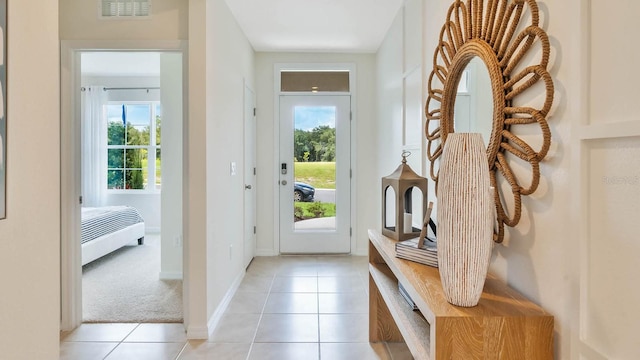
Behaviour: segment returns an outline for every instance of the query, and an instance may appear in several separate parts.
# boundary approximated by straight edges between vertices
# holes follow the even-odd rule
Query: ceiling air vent
[[[100,18],[141,18],[150,16],[151,0],[99,0],[101,5],[100,8]]]

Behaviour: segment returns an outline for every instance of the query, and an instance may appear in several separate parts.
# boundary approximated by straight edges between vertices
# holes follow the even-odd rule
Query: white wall
[[[579,9],[580,18],[573,21],[571,31],[557,23],[558,42],[568,47],[559,57],[563,66],[559,74],[569,73],[572,84],[565,89],[567,110],[561,119],[571,123],[571,164],[579,171],[572,171],[570,212],[577,221],[569,235],[572,240],[565,247],[575,260],[570,263],[569,270],[579,269],[579,278],[572,273],[570,278],[573,289],[579,283],[579,291],[572,294],[571,308],[576,311],[573,326],[580,329],[580,333],[572,332],[579,354],[588,359],[640,359],[640,348],[635,327],[640,321],[640,289],[637,285],[637,268],[640,245],[638,241],[640,210],[640,166],[638,162],[640,147],[640,118],[637,112],[637,85],[640,81],[640,75],[636,69],[640,58],[640,49],[629,45],[630,35],[638,33],[640,26],[635,15],[640,11],[640,2],[627,0],[619,0],[612,4],[596,1],[573,1],[568,4],[549,4],[552,19]],[[579,19],[582,23],[573,25]]]
[[[278,167],[275,150],[278,146],[274,142],[274,130],[277,126],[278,119],[274,119],[274,64],[279,63],[356,63],[356,103],[354,111],[355,151],[355,165],[353,169],[355,182],[356,200],[357,217],[353,220],[355,245],[351,253],[365,255],[368,247],[367,229],[375,225],[376,212],[369,204],[375,198],[370,195],[379,191],[375,181],[375,165],[373,161],[377,146],[372,140],[375,136],[374,120],[375,116],[375,55],[371,54],[286,53],[257,53],[256,60],[257,106],[257,201],[258,205],[257,220],[257,255],[277,255],[274,233],[274,212],[276,208],[277,194],[275,194],[276,174]]]
[[[638,73],[632,70],[640,57],[640,51],[625,44],[629,33],[637,32],[640,27],[633,17],[640,9],[638,3],[630,0],[618,1],[615,6],[589,1],[572,0],[560,2],[539,1],[541,25],[550,36],[552,52],[549,68],[555,87],[555,100],[549,119],[552,135],[552,146],[541,166],[541,182],[537,192],[523,200],[523,215],[516,228],[507,228],[505,242],[494,247],[491,271],[555,316],[555,359],[628,359],[640,357],[635,327],[640,320],[637,305],[640,301],[640,291],[636,285],[634,266],[639,248],[637,241],[639,209],[637,205],[640,194],[637,155],[640,144],[640,121],[631,107],[637,101],[635,85],[640,81]],[[450,0],[424,1],[425,45],[424,54],[427,76],[430,70],[433,54]],[[538,103],[542,100],[535,92],[519,96],[515,104]],[[520,134],[532,143],[539,135],[539,131],[521,130]],[[516,167],[517,177],[526,179],[526,167]]]
[[[207,27],[206,0],[189,0],[189,42],[188,65],[188,119],[185,131],[185,158],[187,171],[184,175],[183,181],[183,200],[185,205],[183,209],[183,218],[187,220],[183,223],[184,247],[184,294],[183,303],[185,304],[184,319],[189,337],[206,337],[208,333],[207,324],[207,272],[202,270],[207,266],[206,250],[207,246],[206,238],[207,228],[206,218],[207,212],[205,197],[207,192],[206,181],[206,157],[204,149],[206,148],[206,116],[207,112],[206,97],[206,78],[207,32],[201,30]]]
[[[60,39],[73,40],[91,39],[96,40],[131,39],[158,40],[188,39],[189,9],[189,2],[182,0],[152,0],[152,17],[145,19],[127,19],[121,20],[105,19],[101,20],[98,15],[99,2],[91,0],[59,0],[60,16]]]
[[[183,113],[183,93],[183,55],[179,53],[164,53],[160,56],[162,120],[162,133],[166,135],[161,138],[162,153],[161,160],[162,166],[161,223],[161,279],[182,278],[183,263],[182,258],[183,228],[182,223],[183,201],[182,197],[183,187],[183,126],[184,122]]]
[[[407,159],[408,163],[415,172],[425,177],[422,144],[423,133],[422,128],[422,53],[421,19],[419,15],[421,11],[421,2],[417,0],[407,1],[396,16],[377,54],[376,78],[377,82],[377,156],[378,162],[376,172],[376,203],[367,206],[375,205],[377,214],[381,214],[381,178],[392,173],[401,163],[403,149],[412,152]],[[382,227],[381,216],[377,216],[375,230]],[[421,217],[415,217],[419,222]]]
[[[205,201],[207,192],[206,181],[206,123],[205,116],[207,112],[206,95],[206,60],[208,47],[207,26],[207,6],[210,1],[200,0],[179,1],[167,0],[153,1],[152,18],[141,20],[98,20],[97,15],[96,2],[79,0],[60,0],[60,38],[67,40],[87,40],[82,42],[83,47],[91,48],[91,44],[105,44],[109,49],[113,49],[114,44],[128,44],[122,48],[130,49],[141,44],[141,48],[153,50],[143,44],[148,40],[153,44],[160,44],[160,48],[175,48],[177,40],[189,39],[187,72],[183,73],[188,79],[186,119],[183,142],[186,146],[184,157],[183,188],[183,198],[184,204],[182,218],[186,220],[183,225],[184,247],[184,322],[190,337],[202,338],[207,336],[208,305],[207,290],[206,256],[207,210]]]
[[[580,50],[575,44],[580,44],[578,27],[579,21],[572,10],[580,1],[546,3],[540,1],[541,23],[551,37],[552,49],[552,59],[549,67],[556,86],[555,101],[549,123],[551,128],[553,145],[547,157],[541,165],[541,183],[536,193],[523,200],[523,216],[517,227],[506,229],[505,243],[494,246],[491,270],[511,286],[555,316],[555,354],[558,359],[577,358],[577,353],[570,348],[572,339],[580,329],[570,329],[576,318],[571,308],[580,306],[573,289],[578,279],[568,260],[576,253],[579,242],[578,238],[572,235],[571,228],[567,224],[571,208],[570,197],[573,189],[569,182],[569,174],[571,167],[569,146],[571,139],[569,129],[578,116],[567,104],[580,99],[580,88],[575,76],[574,64],[579,62]],[[433,55],[450,1],[425,1],[424,13],[426,76],[431,71]],[[538,102],[536,95],[526,94],[517,100],[523,103]],[[522,135],[533,142],[539,132],[531,131]],[[527,179],[525,167],[517,167],[516,172],[519,177]]]
[[[137,193],[106,192],[104,206],[127,205],[135,207],[144,219],[147,233],[162,233],[161,239],[162,245],[161,278],[182,278],[182,163],[183,159],[182,140],[183,109],[182,104],[182,80],[183,76],[182,53],[163,53],[159,56],[161,76],[82,76],[81,86],[95,85],[109,87],[161,87],[161,90],[108,90],[108,101],[161,101],[163,117],[162,162],[162,192],[141,194]]]
[[[403,129],[403,38],[403,13],[401,10],[396,16],[378,51],[376,65],[377,96],[376,109],[377,113],[376,120],[376,141],[377,145],[375,158],[377,159],[375,178],[375,184],[379,190],[381,186],[381,178],[392,173],[400,163],[401,158],[397,155],[402,153]],[[381,190],[376,191],[375,203],[368,204],[375,208],[378,214],[381,214],[383,197]],[[385,210],[388,219],[393,219],[395,212],[388,206]],[[379,229],[383,226],[381,216],[379,216],[373,229]],[[395,224],[395,220],[388,220],[385,225],[390,226]],[[413,168],[419,174],[419,169]]]
[[[57,2],[46,0],[35,0],[27,2],[10,2],[8,13],[10,28],[8,32],[8,55],[7,156],[7,218],[0,221],[0,279],[3,289],[0,299],[0,348],[4,359],[57,359],[59,354],[60,298],[60,150],[59,106],[60,80]]]
[[[555,104],[550,121],[554,143],[542,167],[543,178],[538,192],[524,201],[525,211],[519,227],[508,230],[506,244],[495,246],[492,270],[556,317],[556,359],[638,358],[633,328],[639,321],[636,306],[640,297],[633,276],[633,255],[637,253],[638,181],[634,157],[640,146],[640,128],[636,113],[628,109],[635,101],[638,72],[630,71],[640,55],[640,51],[624,42],[640,26],[633,17],[640,9],[635,1],[621,0],[614,6],[579,0],[556,2],[540,1],[542,25],[550,33],[553,53],[550,67],[556,88]],[[8,290],[0,299],[0,345],[8,359],[57,358],[58,354],[59,296],[59,241],[58,152],[41,152],[41,148],[58,149],[58,70],[57,7],[49,1],[11,2],[9,41],[9,80],[8,219],[0,222],[0,277]],[[193,275],[187,299],[191,313],[184,316],[196,330],[206,329],[206,319],[238,271],[242,252],[238,250],[236,259],[223,259],[230,241],[241,241],[240,221],[231,219],[237,207],[209,226],[206,221],[221,214],[207,214],[207,204],[237,199],[239,179],[228,176],[228,162],[242,159],[228,150],[242,142],[235,122],[242,123],[242,116],[221,117],[238,104],[233,87],[241,88],[243,70],[251,74],[251,53],[220,1],[193,0],[183,1],[154,1],[154,9],[169,2],[175,7],[150,22],[133,22],[119,31],[115,22],[98,24],[108,30],[94,34],[96,38],[130,38],[134,26],[142,38],[186,38],[187,25],[189,40],[189,171],[186,191],[191,206],[184,211],[190,216],[186,231],[190,237],[186,269]],[[397,19],[379,53],[374,77],[380,106],[371,101],[366,108],[379,110],[375,130],[359,125],[364,140],[358,142],[358,159],[376,153],[379,164],[357,170],[369,200],[359,200],[362,221],[357,227],[366,228],[379,218],[370,196],[379,192],[379,178],[395,168],[403,134],[398,123],[402,117],[402,65],[396,62],[402,54],[402,28]],[[258,117],[258,154],[259,250],[273,251],[273,228],[267,214],[273,211],[273,178],[273,128],[272,63],[323,59],[333,62],[349,61],[339,56],[305,54],[287,55],[259,54],[256,63],[258,107],[267,118]],[[84,27],[85,14],[93,12],[94,1],[62,0],[60,10],[73,10],[61,16],[61,38],[91,38],[94,27]],[[428,75],[436,41],[450,0],[424,1],[424,59]],[[230,40],[240,40],[240,46],[221,40],[209,43],[219,30],[231,30]],[[216,50],[239,51],[241,61],[216,58]],[[33,164],[38,164],[38,174],[47,173],[49,181],[25,182],[35,172]],[[44,96],[33,106],[33,89],[45,86]],[[228,93],[208,107],[205,103],[224,87]],[[229,194],[214,191],[215,184],[229,185]],[[229,78],[213,67],[217,64],[229,67]],[[206,79],[222,79],[221,86],[206,85]],[[233,130],[229,140],[223,138],[228,125]],[[367,118],[359,105],[360,116],[368,122],[376,113]],[[212,184],[205,185],[207,168]],[[160,21],[165,15],[176,21]],[[217,160],[207,158],[208,154],[221,157]],[[215,25],[207,18],[221,20]],[[209,273],[201,272],[209,264]]]
[[[118,192],[106,191],[103,206],[127,205],[135,207],[140,213],[145,222],[146,231],[156,233],[160,231],[161,223],[161,197],[160,193],[135,194]],[[126,77],[112,76],[108,77],[96,76],[82,76],[81,85],[84,86],[127,87],[160,87],[160,78],[151,76],[137,77],[130,76]],[[111,90],[107,92],[109,101],[160,101],[160,90],[150,90],[148,93],[143,90]]]
[[[207,275],[207,315],[212,317],[225,298],[234,282],[244,274],[243,259],[243,193],[244,189],[243,176],[244,162],[243,157],[244,99],[244,83],[253,88],[254,82],[254,51],[233,17],[224,0],[216,0],[207,2],[206,12],[207,18],[206,33],[207,37],[206,58],[206,147],[201,149],[206,155],[206,194],[198,194],[205,198],[207,211],[206,215],[207,231],[206,235]],[[236,165],[237,173],[233,176],[230,171],[230,165],[233,161]]]

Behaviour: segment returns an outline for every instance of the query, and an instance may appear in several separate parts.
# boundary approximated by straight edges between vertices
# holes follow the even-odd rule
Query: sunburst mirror
[[[461,78],[467,66],[474,57],[480,58],[486,67],[490,81],[493,107],[487,146],[487,153],[492,185],[495,189],[496,221],[493,239],[500,244],[504,238],[504,225],[513,227],[519,222],[521,215],[522,197],[531,194],[537,189],[540,178],[540,162],[546,155],[550,147],[551,135],[546,119],[553,101],[553,82],[547,70],[550,51],[548,36],[539,26],[539,10],[535,0],[457,0],[450,6],[434,54],[432,71],[428,80],[428,96],[425,107],[426,120],[427,154],[430,164],[430,176],[438,185],[438,159],[442,153],[448,134],[454,132],[454,108]]]

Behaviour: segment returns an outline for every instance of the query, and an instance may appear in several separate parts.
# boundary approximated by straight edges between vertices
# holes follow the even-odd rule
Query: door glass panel
[[[279,143],[280,150],[279,169],[279,211],[280,253],[347,253],[351,250],[349,232],[350,226],[350,124],[349,120],[350,108],[350,97],[346,95],[280,95],[280,129]],[[304,183],[313,189],[313,202],[307,190],[307,196],[294,192],[300,190],[300,183]],[[298,182],[298,189],[293,186]]]
[[[295,106],[294,111],[294,197],[294,231],[323,230],[336,230],[336,224],[336,110],[336,106]]]

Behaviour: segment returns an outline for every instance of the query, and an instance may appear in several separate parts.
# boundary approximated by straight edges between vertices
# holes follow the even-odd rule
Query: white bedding
[[[138,244],[142,244],[145,232],[144,221],[135,208],[124,206],[113,206],[109,207],[92,208],[88,207],[82,208],[81,236],[82,256],[82,266],[96,259],[114,251],[125,245],[138,241]]]
[[[136,209],[129,206],[111,206],[107,207],[82,207],[81,235],[81,243],[87,242],[107,234],[112,233],[138,223],[143,223],[144,221]]]

